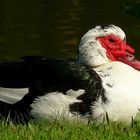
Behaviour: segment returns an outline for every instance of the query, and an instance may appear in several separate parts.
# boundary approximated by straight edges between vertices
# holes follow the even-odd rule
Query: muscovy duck
[[[10,88],[22,88],[28,88],[29,90],[25,96],[15,103],[9,103],[4,100],[0,102],[0,117],[8,117],[15,122],[28,122],[32,118],[37,118],[60,119],[64,118],[73,120],[77,119],[87,121],[92,118],[101,120],[108,114],[110,120],[115,121],[122,121],[131,122],[132,117],[135,118],[140,106],[140,85],[139,87],[140,79],[140,62],[133,57],[135,50],[125,42],[125,34],[122,29],[114,25],[110,25],[108,26],[97,26],[89,31],[82,37],[78,53],[77,61],[73,61],[62,59],[53,59],[42,57],[28,57],[22,62],[15,62],[10,66],[17,78],[16,77],[12,83],[13,76],[9,75],[10,79],[6,80],[3,79],[0,85],[3,89],[8,88],[8,92],[10,92]],[[9,64],[3,64],[3,70],[7,65],[9,68]],[[25,74],[20,78],[21,73]]]

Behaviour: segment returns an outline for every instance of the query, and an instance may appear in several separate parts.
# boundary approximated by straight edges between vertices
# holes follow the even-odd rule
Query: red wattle
[[[107,57],[112,60],[115,61],[113,60],[118,60],[119,57],[123,57],[127,55],[127,52],[131,53],[129,54],[134,54],[135,52],[135,50],[131,47],[128,44],[118,37],[112,34],[107,36],[102,37],[98,37],[97,39],[100,43],[102,46],[103,47],[106,49]]]

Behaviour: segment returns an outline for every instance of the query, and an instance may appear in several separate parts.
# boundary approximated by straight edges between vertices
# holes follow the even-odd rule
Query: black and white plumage
[[[0,113],[2,117],[10,116],[11,119],[16,122],[27,122],[31,118],[43,118],[54,119],[58,118],[75,119],[80,118],[78,119],[86,121],[90,118],[99,118],[102,120],[106,112],[112,121],[125,121],[130,122],[133,116],[135,117],[140,106],[140,85],[139,87],[140,79],[140,62],[133,57],[134,49],[125,42],[125,34],[118,26],[110,25],[103,28],[101,26],[97,26],[85,34],[81,40],[79,48],[78,57],[78,61],[73,61],[61,59],[53,59],[42,57],[28,57],[24,59],[24,61],[6,64],[1,64],[0,73],[1,80],[0,81],[0,93],[6,91],[9,95],[4,97],[4,93],[0,96],[1,100],[0,105]],[[11,96],[9,99],[10,92],[17,92],[21,90],[25,90],[25,96],[18,98],[16,103],[13,102]],[[6,73],[10,73],[7,76]]]
[[[27,57],[25,61],[18,63],[10,63],[9,67],[11,72],[11,68],[15,68],[14,72],[18,70],[24,71],[21,68],[26,66],[26,71],[25,69],[20,81],[20,73],[14,73],[17,77],[12,78],[13,74],[12,72],[9,77],[8,74],[9,81],[13,79],[15,81],[10,83],[6,81],[2,81],[2,86],[6,88],[8,86],[11,88],[24,88],[29,87],[29,93],[24,96],[21,100],[13,104],[3,103],[5,102],[0,102],[0,115],[3,119],[3,117],[10,117],[13,121],[18,122],[26,122],[34,116],[33,114],[38,113],[39,115],[43,115],[47,114],[52,115],[55,111],[46,111],[49,106],[44,103],[43,105],[41,101],[45,102],[50,99],[48,102],[51,106],[55,106],[53,109],[58,113],[61,108],[61,114],[66,105],[68,109],[67,114],[69,110],[72,117],[75,112],[82,115],[89,114],[91,115],[91,111],[90,106],[97,98],[99,96],[104,93],[104,89],[102,87],[100,78],[95,71],[93,71],[91,67],[72,61],[63,59],[51,59],[43,57]],[[3,69],[7,64],[9,63],[2,65]],[[105,100],[104,94],[103,98],[104,102]],[[55,105],[51,104],[52,101]],[[64,98],[67,101],[63,101]],[[59,103],[61,104],[59,109]],[[66,113],[62,115],[67,115]],[[43,109],[44,106],[44,110]],[[56,110],[55,109],[56,106]]]

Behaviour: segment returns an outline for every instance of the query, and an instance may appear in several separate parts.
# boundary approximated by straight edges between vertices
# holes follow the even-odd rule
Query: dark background
[[[121,27],[125,31],[127,36],[127,41],[137,50],[136,54],[139,59],[140,57],[140,18],[132,14],[133,6],[130,5],[137,4],[134,0],[105,0],[107,1],[101,0],[4,0],[0,2],[0,61],[6,61],[19,60],[21,56],[32,55],[38,55],[52,57],[75,58],[78,45],[82,36],[90,29],[96,25],[101,25],[114,24]]]

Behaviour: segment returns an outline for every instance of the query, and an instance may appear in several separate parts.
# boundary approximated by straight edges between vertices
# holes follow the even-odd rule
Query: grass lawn
[[[139,140],[140,138],[140,123],[134,123],[130,125],[120,123],[116,123],[96,124],[89,124],[89,125],[77,123],[73,123],[65,121],[58,121],[52,122],[44,121],[40,121],[38,122],[31,122],[27,125],[15,125],[11,123],[12,124],[4,124],[4,122],[1,122],[0,133],[0,140],[105,140],[136,140],[134,139]]]

